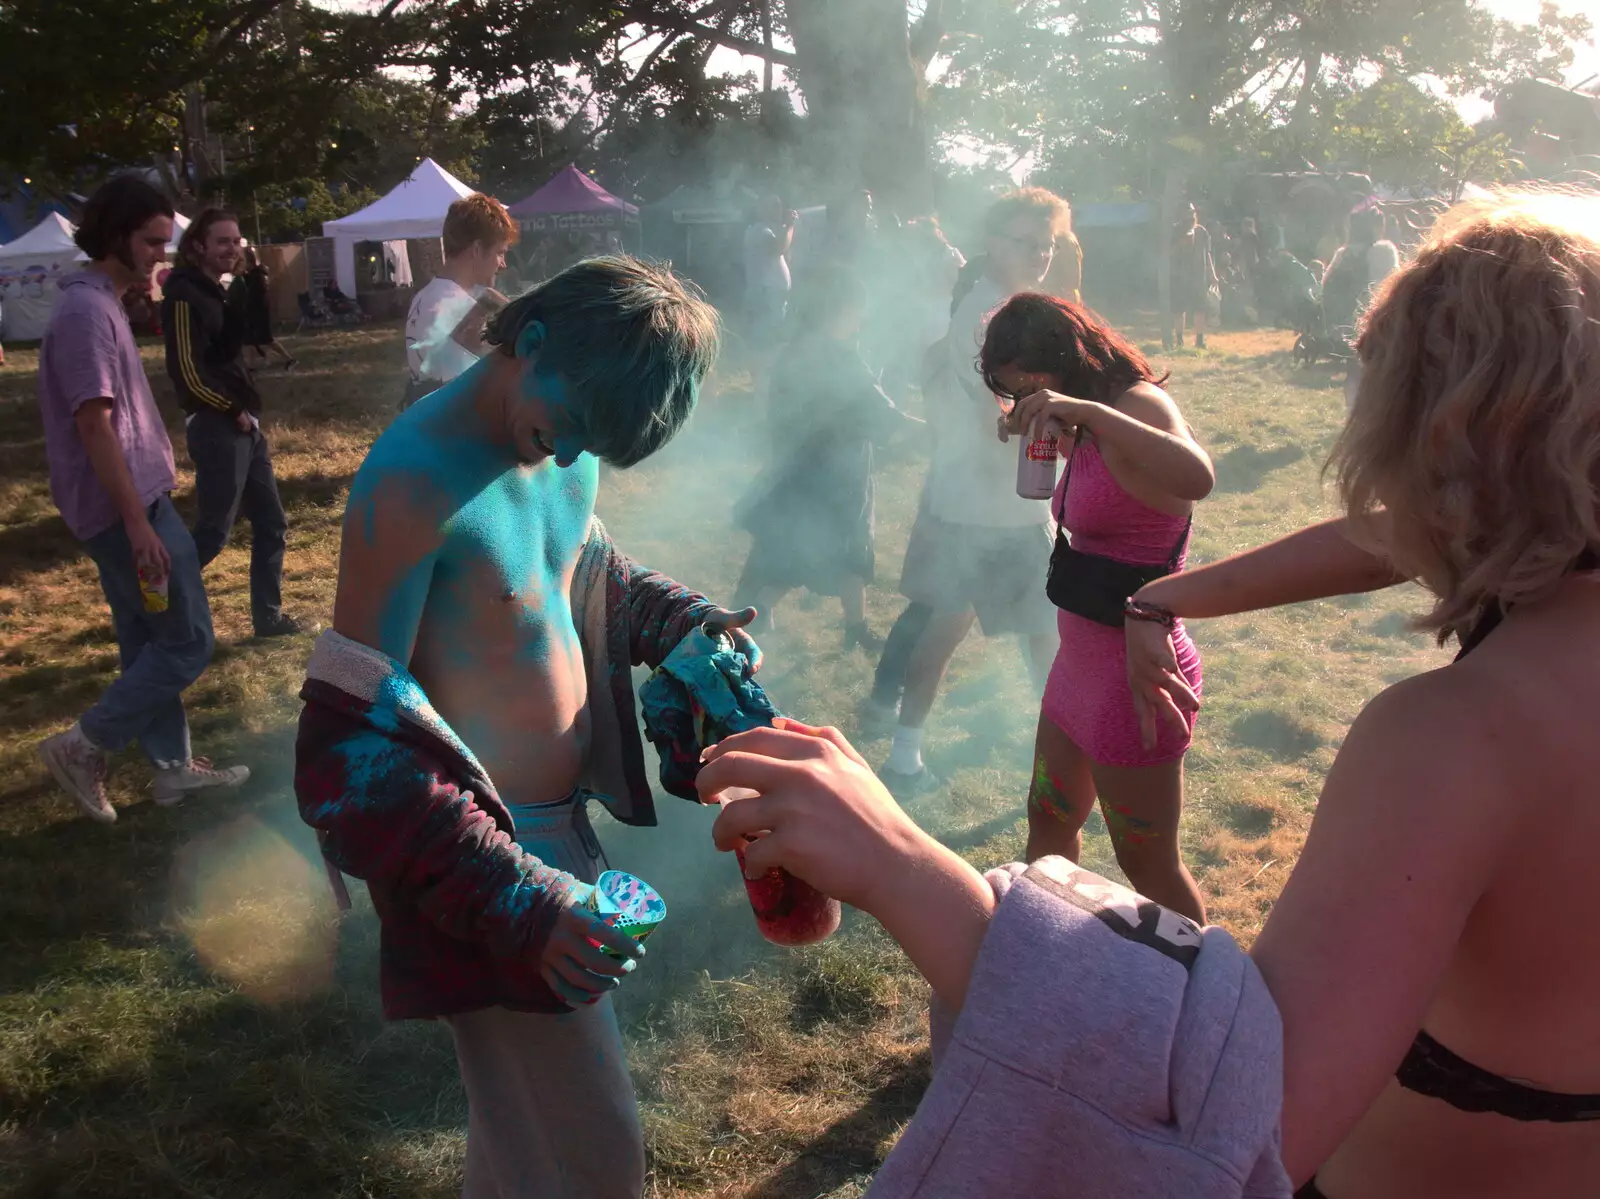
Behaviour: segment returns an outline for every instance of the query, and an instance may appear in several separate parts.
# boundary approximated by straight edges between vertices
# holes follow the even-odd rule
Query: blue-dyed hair
[[[537,320],[546,330],[537,351],[538,366],[557,375],[577,397],[585,429],[587,449],[613,466],[630,467],[652,455],[676,435],[694,409],[700,385],[714,364],[720,342],[717,311],[666,266],[619,255],[593,258],[578,262],[510,302],[488,324],[484,340],[513,356],[522,330]]]

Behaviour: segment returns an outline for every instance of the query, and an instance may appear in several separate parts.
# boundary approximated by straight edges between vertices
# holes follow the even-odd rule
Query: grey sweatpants
[[[644,1149],[634,1090],[610,998],[563,1014],[521,1013],[497,1007],[447,1017],[469,1103],[468,1142],[463,1199],[639,1199],[644,1185]],[[587,797],[580,793],[554,804],[511,806],[518,841],[527,851],[589,883],[595,881],[605,861],[583,809]]]

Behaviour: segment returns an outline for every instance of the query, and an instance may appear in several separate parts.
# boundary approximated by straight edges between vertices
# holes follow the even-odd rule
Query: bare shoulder
[[[1187,434],[1187,427],[1176,404],[1170,395],[1159,385],[1149,382],[1140,382],[1121,394],[1113,406],[1125,415],[1142,423],[1170,432]]]
[[[1399,804],[1422,819],[1447,812],[1459,821],[1475,809],[1487,815],[1513,809],[1502,800],[1525,774],[1524,737],[1518,727],[1520,722],[1506,694],[1481,675],[1446,666],[1396,683],[1375,697],[1354,721],[1329,775],[1327,795],[1335,795],[1340,804],[1360,807]]]
[[[353,480],[344,517],[341,545],[341,587],[386,587],[393,577],[439,549],[451,508],[446,481],[441,477],[438,452],[421,437],[396,436],[393,425],[373,446]]]

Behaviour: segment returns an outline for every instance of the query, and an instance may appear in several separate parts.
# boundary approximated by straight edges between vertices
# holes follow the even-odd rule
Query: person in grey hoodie
[[[1292,1190],[1280,1156],[1282,1030],[1277,1009],[1257,968],[1222,928],[1205,927],[1056,856],[980,874],[908,818],[857,752],[836,732],[780,718],[776,727],[739,734],[710,749],[696,783],[703,801],[724,804],[713,831],[719,850],[742,848],[752,877],[778,866],[878,919],[933,987],[934,1077],[914,1119],[874,1180],[869,1199],[973,1199],[980,1196],[1085,1197],[1181,1196],[1185,1199],[1287,1199]]]

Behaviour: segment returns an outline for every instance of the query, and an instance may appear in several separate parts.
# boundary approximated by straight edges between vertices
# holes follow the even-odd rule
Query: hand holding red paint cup
[[[805,891],[785,893],[772,871],[786,871],[800,886],[870,912],[896,881],[901,864],[929,839],[899,807],[861,757],[835,729],[814,728],[782,717],[773,727],[734,735],[708,751],[697,784],[702,801],[723,805],[713,833],[718,848],[739,854],[758,922],[805,933],[824,928],[815,940],[834,930]]]
[[[767,869],[754,878],[750,875],[745,849],[741,847],[735,851],[758,928],[767,941],[784,946],[795,946],[815,943],[825,939],[837,931],[842,919],[842,906],[839,902],[780,867]]]

